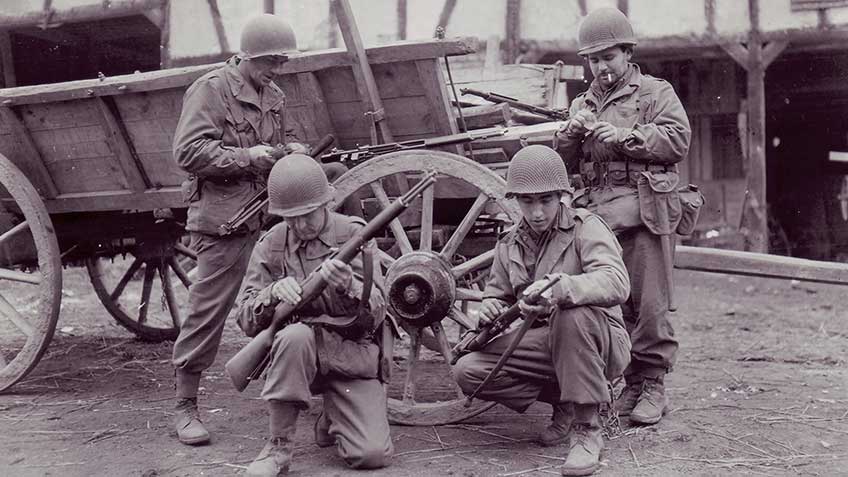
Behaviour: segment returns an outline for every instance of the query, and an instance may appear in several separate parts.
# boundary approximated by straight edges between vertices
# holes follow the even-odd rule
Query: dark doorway
[[[62,82],[74,80],[97,78],[99,74],[110,76],[160,69],[160,29],[142,14],[133,16],[66,24],[45,30],[37,27],[15,29],[11,31],[12,55],[17,86]]]

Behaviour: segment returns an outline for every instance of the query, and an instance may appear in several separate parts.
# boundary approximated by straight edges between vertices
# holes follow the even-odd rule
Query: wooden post
[[[521,0],[507,0],[505,35],[505,54],[504,63],[509,64],[514,64],[519,54],[519,47],[521,34],[520,29],[520,20]]]
[[[160,28],[160,69],[165,69],[170,67],[170,15],[171,11],[170,6],[170,0],[162,0],[161,8],[162,12],[162,18],[159,26]]]
[[[264,13],[274,14],[275,12],[275,0],[264,0],[263,5],[263,9]]]
[[[398,40],[406,40],[407,34],[407,26],[408,0],[397,0],[397,36]]]
[[[13,60],[11,38],[10,32],[7,30],[5,31],[0,31],[0,66],[2,66],[4,87],[8,88],[17,86],[16,78]]]
[[[447,25],[449,24],[450,18],[458,0],[445,0],[436,25],[434,31],[441,27],[445,30],[447,30]]]
[[[222,53],[228,53],[230,50],[226,33],[218,5],[217,0],[207,0],[210,10],[213,23],[220,48]]]

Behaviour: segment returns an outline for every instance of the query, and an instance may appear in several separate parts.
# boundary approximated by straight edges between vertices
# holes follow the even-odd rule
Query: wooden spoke
[[[456,287],[456,300],[482,301],[483,297],[483,292],[479,290],[461,287]]]
[[[5,241],[9,239],[15,235],[25,230],[29,230],[29,226],[28,222],[24,221],[16,225],[2,234],[0,237],[0,245],[2,245]]]
[[[4,315],[8,318],[28,337],[33,336],[34,330],[33,326],[28,322],[26,318],[19,313],[12,304],[7,301],[1,294],[0,296],[0,314]]]
[[[27,273],[4,268],[0,268],[0,280],[8,280],[18,282],[33,284],[37,285],[41,283],[41,275],[34,273]]]
[[[1,349],[0,350],[0,371],[2,371],[7,365],[8,364],[5,358]]]
[[[383,250],[378,250],[377,255],[379,259],[381,265],[386,268],[390,266],[397,260]]]
[[[169,314],[171,315],[172,322],[175,327],[179,328],[182,322],[182,318],[180,313],[179,306],[174,295],[173,289],[173,285],[169,271],[169,264],[165,263],[160,263],[158,267],[159,276],[162,284],[162,288]]]
[[[169,257],[168,264],[178,278],[183,284],[187,288],[189,288],[191,284],[191,281],[175,257]]]
[[[178,241],[174,246],[174,250],[181,255],[192,259],[197,261],[197,256],[196,252],[184,245]]]
[[[390,224],[390,228],[397,241],[397,242],[402,254],[413,252],[413,248],[409,239],[401,223],[398,219],[394,219]],[[380,181],[375,181],[370,184],[372,191],[383,209],[389,207],[390,203],[388,196]]]
[[[127,285],[132,278],[135,273],[140,269],[143,263],[140,259],[136,258],[124,274],[110,295],[110,300],[117,302],[118,298],[122,295]]]
[[[431,325],[430,327],[439,345],[440,352],[445,360],[446,365],[452,362],[452,350],[444,328],[439,321]],[[454,382],[454,387],[456,388],[457,398],[461,399],[464,398],[464,394],[457,384]]]
[[[455,306],[454,306],[448,314],[448,318],[460,325],[460,326],[466,330],[475,328],[476,326],[475,322],[468,317],[466,313]]]
[[[151,262],[145,262],[145,271],[142,292],[139,308],[138,323],[143,325],[147,319],[147,315],[153,282],[155,276],[156,270]]]
[[[491,266],[494,258],[494,249],[485,252],[471,259],[457,265],[452,268],[452,273],[455,278],[460,278],[468,274],[487,267]]]
[[[415,382],[416,366],[420,357],[420,349],[421,345],[420,334],[420,330],[411,327],[408,331],[410,342],[410,348],[408,356],[407,373],[403,389],[403,402],[407,404],[413,403],[415,399]]]
[[[486,193],[481,192],[477,197],[475,201],[470,208],[468,212],[441,251],[441,255],[447,260],[451,260],[453,256],[485,207],[490,198]]]
[[[420,243],[419,250],[424,251],[428,251],[432,250],[433,232],[434,192],[434,187],[429,187],[424,190],[422,197],[422,213],[420,233]]]

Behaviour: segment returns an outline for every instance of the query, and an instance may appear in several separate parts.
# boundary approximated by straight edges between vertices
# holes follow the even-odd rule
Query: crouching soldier
[[[336,445],[339,454],[351,468],[378,468],[388,464],[393,450],[387,418],[387,400],[381,378],[380,349],[373,336],[385,317],[384,297],[376,286],[371,286],[366,303],[360,303],[364,286],[362,278],[354,274],[354,268],[361,272],[364,259],[375,263],[371,253],[366,252],[351,266],[330,256],[365,224],[362,219],[334,213],[327,207],[334,193],[320,165],[307,155],[291,154],[274,165],[269,177],[269,212],[283,217],[284,221],[271,229],[260,239],[252,253],[239,302],[238,324],[251,337],[270,325],[278,303],[297,304],[302,292],[299,285],[314,269],[319,271],[328,284],[319,297],[296,310],[297,323],[289,324],[276,334],[261,396],[267,403],[270,415],[270,439],[246,472],[251,476],[275,476],[287,472],[292,458],[293,442],[299,412],[308,407],[313,393],[323,393],[324,408],[315,426],[316,445],[323,447]]]
[[[494,260],[479,312],[481,327],[489,326],[494,318],[518,301],[523,317],[534,315],[537,319],[500,372],[478,395],[481,399],[498,402],[518,412],[523,412],[538,399],[553,405],[552,424],[539,435],[542,445],[556,445],[570,440],[570,450],[561,473],[565,475],[591,475],[599,466],[599,458],[603,443],[599,406],[610,401],[608,380],[621,374],[629,361],[630,342],[623,321],[619,305],[627,299],[629,292],[628,276],[621,258],[621,249],[614,235],[601,218],[583,209],[573,209],[570,205],[571,189],[564,163],[555,151],[543,145],[531,145],[520,150],[509,163],[506,195],[517,200],[524,219],[500,237],[496,246]],[[512,340],[514,332],[507,332],[491,341],[481,350],[462,357],[453,369],[454,376],[464,392],[471,394],[488,374]],[[561,280],[543,294],[541,301],[531,305],[521,299],[525,295],[544,288],[557,275]]]

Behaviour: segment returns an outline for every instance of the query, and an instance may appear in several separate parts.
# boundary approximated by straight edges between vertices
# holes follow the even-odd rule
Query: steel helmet
[[[288,56],[297,52],[297,45],[295,35],[290,25],[280,17],[272,14],[260,14],[248,20],[241,33],[240,45],[241,55],[245,59],[273,55]]]
[[[579,49],[578,54],[583,56],[601,51],[614,46],[621,45],[635,46],[637,43],[631,23],[625,15],[619,9],[609,7],[593,10],[584,18],[580,26],[578,36]]]
[[[334,194],[334,189],[329,184],[326,176],[321,166],[311,157],[304,154],[295,153],[286,156],[276,162],[269,175],[268,181],[269,213],[285,217],[294,217],[307,214],[330,202]]]
[[[507,174],[507,182],[506,197],[510,198],[520,194],[535,194],[559,191],[572,192],[566,168],[562,159],[555,150],[547,146],[537,144],[524,147],[515,154],[509,164]]]

